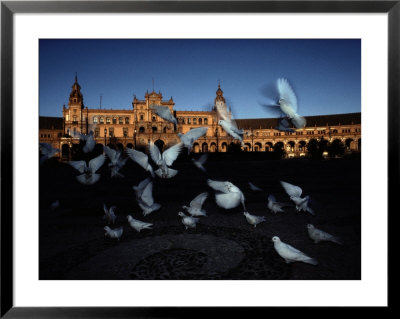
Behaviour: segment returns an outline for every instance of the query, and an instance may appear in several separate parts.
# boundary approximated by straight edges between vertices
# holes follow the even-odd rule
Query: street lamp
[[[105,141],[104,144],[106,147],[106,140],[107,128],[104,128],[104,137]]]
[[[135,127],[134,132],[134,147],[136,150],[136,137],[137,131]]]

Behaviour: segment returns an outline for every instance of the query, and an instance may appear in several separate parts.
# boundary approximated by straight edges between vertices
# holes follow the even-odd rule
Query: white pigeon
[[[312,240],[314,240],[314,243],[318,243],[322,241],[330,241],[336,243],[340,245],[343,245],[343,241],[339,239],[339,238],[328,233],[319,229],[315,228],[314,225],[310,224],[307,225],[307,230],[309,235]]]
[[[153,224],[140,221],[131,217],[133,216],[129,215],[127,217],[128,222],[132,228],[139,232],[143,229],[152,229]]]
[[[103,164],[105,160],[105,156],[106,155],[102,154],[98,156],[89,161],[88,166],[85,161],[81,160],[82,161],[72,161],[68,162],[71,166],[78,170],[82,174],[78,176],[76,176],[76,179],[81,183],[85,185],[91,185],[95,183],[99,180],[101,175],[100,174],[96,174],[96,172]]]
[[[106,232],[105,231],[105,236],[112,238],[118,239],[118,241],[119,241],[123,233],[123,228],[122,226],[118,228],[114,229],[112,229],[108,226],[105,226],[104,229]]]
[[[263,191],[262,189],[253,184],[253,183],[250,182],[248,183],[251,190],[254,191]]]
[[[114,224],[117,217],[116,218],[115,212],[116,206],[111,206],[109,209],[103,202],[103,208],[105,215],[104,214],[103,219],[107,220],[108,224],[112,223],[113,224]]]
[[[105,145],[104,150],[104,151],[107,156],[110,160],[109,167],[111,167],[111,177],[125,177],[118,171],[126,164],[127,158],[122,158],[122,154],[119,150],[117,151]]]
[[[139,183],[138,186],[133,186],[133,190],[134,190],[136,195],[136,199],[142,198],[141,197],[143,192],[145,188],[151,181],[152,180],[148,177]]]
[[[199,128],[194,128],[192,129],[188,132],[184,134],[178,132],[178,136],[185,147],[188,149],[188,154],[191,151],[193,143],[199,138],[203,136],[207,133],[208,127],[197,127]]]
[[[94,139],[93,135],[93,131],[90,131],[89,134],[83,134],[78,132],[77,134],[81,140],[85,142],[85,143],[82,149],[84,153],[87,153],[92,152],[96,144],[96,142]]]
[[[202,208],[203,205],[208,196],[208,194],[207,192],[203,192],[197,196],[190,202],[189,207],[185,206],[181,207],[184,209],[191,215],[194,216],[207,216],[206,213]]]
[[[52,145],[48,143],[39,143],[39,148],[41,152],[42,156],[40,158],[40,165],[43,165],[46,160],[52,157],[56,154],[60,152],[60,150],[56,148],[52,147]]]
[[[290,129],[290,124],[287,118],[284,118],[280,119],[277,127],[275,127],[275,129],[280,131],[287,132],[295,132],[291,127]]]
[[[255,228],[257,225],[258,224],[265,221],[265,217],[263,216],[256,216],[251,214],[247,212],[243,212],[243,213],[247,220],[249,224],[254,225]]]
[[[156,175],[161,178],[170,178],[176,175],[179,171],[169,168],[173,163],[179,155],[183,145],[182,143],[175,144],[174,146],[170,147],[161,154],[159,148],[151,141],[149,146],[151,158],[156,164],[159,168],[155,172]]]
[[[154,110],[155,113],[162,118],[176,125],[177,125],[177,121],[175,117],[172,114],[169,108],[166,106],[154,105],[154,104],[150,106],[150,109]]]
[[[215,190],[223,192],[215,195],[217,205],[223,208],[227,209],[231,209],[237,207],[241,203],[245,211],[247,211],[244,203],[245,199],[243,194],[240,189],[230,182],[226,181],[216,181],[208,179],[207,182],[209,186]]]
[[[145,216],[161,208],[161,204],[155,203],[153,197],[152,193],[153,187],[153,182],[149,182],[145,187],[140,197],[137,201],[138,201],[138,205],[142,208],[143,212],[144,217]]]
[[[276,252],[287,262],[285,263],[297,262],[301,262],[308,263],[313,265],[317,265],[318,264],[317,260],[314,259],[306,255],[302,252],[293,247],[292,246],[281,241],[279,237],[275,236],[272,239]]]
[[[218,114],[221,119],[217,123],[230,135],[236,139],[239,139],[242,145],[243,145],[243,136],[244,132],[243,129],[239,130],[237,126],[235,121],[230,116],[225,103],[221,101],[217,101],[215,104],[216,109]]]
[[[208,157],[208,154],[206,153],[202,155],[196,160],[193,157],[192,160],[193,164],[198,168],[204,172],[206,172],[206,170],[203,165],[206,161]]]
[[[182,217],[182,223],[184,224],[186,229],[191,228],[196,228],[196,224],[199,222],[199,218],[194,217],[185,215],[183,212],[179,212],[178,215]]]
[[[271,211],[276,214],[276,213],[281,212],[285,212],[282,207],[286,207],[291,205],[289,204],[278,202],[277,203],[275,196],[271,195],[270,195],[268,197],[268,202],[267,206],[270,210]]]
[[[147,171],[150,172],[151,176],[154,177],[154,174],[152,166],[150,165],[148,155],[144,153],[133,149],[127,148],[126,151],[127,155],[135,162],[138,164]]]
[[[283,181],[279,181],[284,189],[289,196],[291,200],[295,203],[297,212],[298,211],[303,211],[308,212],[313,215],[315,215],[314,211],[309,207],[308,208],[309,196],[307,196],[303,198],[301,198],[302,190],[299,186],[293,185]]]
[[[53,210],[55,210],[59,208],[60,206],[60,201],[58,200],[54,201],[56,202],[51,203],[50,208]]]

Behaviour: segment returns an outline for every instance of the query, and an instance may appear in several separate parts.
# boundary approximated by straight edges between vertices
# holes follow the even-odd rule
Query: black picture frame
[[[266,315],[282,314],[283,309],[267,307],[235,308],[181,307],[148,308],[144,307],[36,307],[32,308],[14,307],[13,302],[13,154],[13,19],[14,13],[97,13],[156,12],[165,13],[218,12],[243,12],[252,13],[261,12],[280,13],[284,12],[333,13],[388,13],[388,21],[388,153],[388,211],[389,225],[391,225],[389,212],[393,209],[399,183],[399,136],[400,68],[400,0],[392,1],[376,1],[364,0],[348,1],[344,0],[325,1],[321,0],[295,1],[285,1],[273,0],[271,1],[1,1],[1,282],[1,317],[12,318],[170,318],[212,315],[218,316],[225,315],[229,312],[244,316],[251,316],[256,311]],[[308,309],[295,307],[283,310],[296,311],[298,316],[307,315]],[[330,308],[330,315],[340,311],[340,307]],[[391,305],[389,297],[388,307],[381,307],[377,310],[389,310]],[[319,308],[318,314],[327,310]]]

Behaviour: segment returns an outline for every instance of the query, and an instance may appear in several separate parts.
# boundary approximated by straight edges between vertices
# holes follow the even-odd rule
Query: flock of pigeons
[[[200,127],[191,130],[185,134],[178,134],[181,142],[168,148],[162,154],[158,147],[151,141],[148,146],[148,154],[134,149],[125,148],[126,158],[120,150],[115,150],[107,146],[103,148],[104,152],[88,162],[82,160],[78,161],[69,161],[70,165],[81,174],[76,177],[77,181],[85,185],[92,185],[100,179],[100,174],[96,173],[108,157],[112,177],[125,177],[119,172],[129,158],[151,175],[133,187],[138,205],[141,209],[144,217],[160,209],[161,205],[155,202],[153,196],[153,179],[157,177],[164,179],[171,179],[179,172],[171,167],[184,147],[190,152],[194,141],[207,134],[208,127]],[[218,206],[227,210],[242,206],[247,222],[255,227],[260,223],[265,221],[265,217],[253,215],[247,211],[244,194],[238,187],[228,181],[219,181],[208,179],[206,184],[215,191],[215,201]],[[279,122],[283,129],[289,129],[289,120],[295,127],[305,127],[305,119],[297,114],[297,106],[296,97],[287,80],[278,78],[277,84],[279,95],[278,105],[286,117]],[[187,206],[183,206],[178,215],[186,229],[195,228],[201,217],[207,216],[206,212],[202,207],[208,196],[208,192],[203,192],[195,197]],[[281,241],[279,237],[275,236],[272,239],[276,252],[288,263],[295,262],[302,262],[317,265],[317,261],[292,246]],[[281,181],[281,185],[295,206],[298,212],[305,212],[315,215],[314,211],[309,206],[309,196],[301,197],[303,192],[300,187]],[[243,144],[243,130],[238,129],[234,120],[230,117],[225,104],[217,101],[216,106],[220,119],[218,124],[229,134]],[[119,240],[123,233],[123,226],[111,229],[110,225],[114,225],[117,218],[115,214],[116,206],[108,207],[104,204],[104,218],[108,224],[104,228],[106,236]],[[307,229],[309,236],[316,243],[323,241],[331,241],[338,244],[343,244],[340,239],[319,229],[315,228],[312,224],[308,224]],[[129,214],[127,220],[131,228],[139,232],[144,229],[150,230],[154,224],[135,219]],[[53,148],[50,144],[40,143],[41,156],[40,165],[60,151]],[[276,214],[284,211],[284,206],[292,206],[291,203],[278,203],[273,195],[269,195],[267,206],[270,211]],[[85,143],[82,149],[84,153],[92,152],[96,144],[92,132],[86,135],[79,133],[79,137]],[[176,124],[176,120],[167,107],[159,106],[152,106],[155,113],[162,118]],[[207,154],[203,154],[197,159],[192,159],[194,165],[205,173],[204,163],[207,159]],[[263,191],[259,187],[249,182],[250,189],[254,191]],[[59,206],[59,202],[51,204],[57,207]],[[151,161],[157,166],[155,170],[152,165]]]

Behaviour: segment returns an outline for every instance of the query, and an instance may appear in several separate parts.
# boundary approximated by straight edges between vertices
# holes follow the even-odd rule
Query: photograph
[[[39,107],[38,124],[38,162],[38,210],[38,280],[299,280],[361,280],[361,144],[361,56],[362,40],[358,38],[281,38],[140,38],[40,38],[38,42],[38,101]]]

